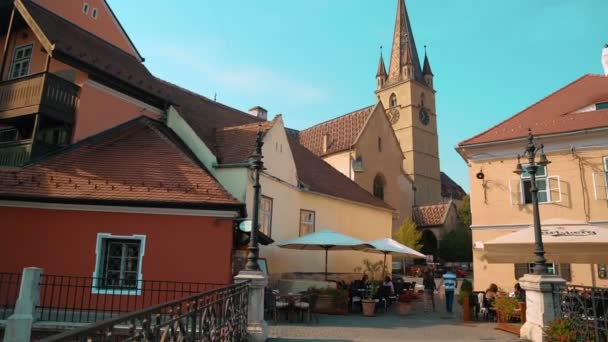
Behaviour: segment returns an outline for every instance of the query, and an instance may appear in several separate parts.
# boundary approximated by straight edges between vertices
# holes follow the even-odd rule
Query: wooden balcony
[[[50,73],[39,73],[20,78],[2,82],[0,84],[0,119],[10,118],[25,115],[40,113],[44,115],[48,115],[60,121],[72,123],[74,120],[80,88],[76,85],[60,77]]]
[[[0,143],[0,167],[16,167],[21,166],[30,160],[31,153],[32,147],[32,140],[23,140],[18,142],[12,143]]]

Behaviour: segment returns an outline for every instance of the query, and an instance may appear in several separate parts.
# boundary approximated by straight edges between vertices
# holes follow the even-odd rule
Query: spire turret
[[[386,70],[383,58],[382,51],[382,49],[380,53],[380,58],[377,72],[376,76],[377,80],[377,88],[378,90],[382,88],[386,82],[387,76]]]
[[[428,86],[432,88],[433,88],[433,77],[434,75],[432,71],[426,50],[426,45],[425,48],[425,55],[423,69],[422,73],[425,81]]]
[[[387,82],[390,84],[406,80],[414,80],[423,81],[423,77],[414,38],[411,27],[404,0],[398,0],[397,11],[392,49]]]

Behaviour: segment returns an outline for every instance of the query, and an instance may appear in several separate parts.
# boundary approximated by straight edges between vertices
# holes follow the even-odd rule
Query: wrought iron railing
[[[21,280],[21,273],[10,273],[0,272],[0,320],[4,320],[13,314],[15,306],[19,293],[20,284]]]
[[[568,320],[575,335],[575,341],[608,341],[608,288],[603,288],[569,285],[566,287],[554,287],[553,291],[556,317]]]
[[[30,158],[32,147],[32,140],[23,140],[18,142],[10,143],[0,143],[0,166],[21,166],[30,160]]]
[[[81,323],[90,323],[99,321],[163,303],[169,302],[224,287],[226,284],[146,280],[133,281],[132,286],[104,286],[103,278],[42,274],[40,284],[40,297],[36,312],[38,321],[47,321]]]
[[[245,282],[226,287],[148,308],[94,324],[82,327],[43,339],[42,342],[73,341],[136,341],[140,342],[157,341],[244,341],[247,336],[247,319],[249,283]]]

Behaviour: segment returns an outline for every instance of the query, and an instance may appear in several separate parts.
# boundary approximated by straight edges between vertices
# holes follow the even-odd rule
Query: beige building
[[[608,77],[597,75],[585,75],[501,123],[459,144],[457,150],[469,165],[473,227],[475,290],[484,290],[491,282],[510,290],[517,279],[529,271],[529,264],[490,264],[484,258],[483,243],[530,226],[533,222],[529,176],[526,172],[519,176],[513,172],[517,163],[517,155],[524,151],[529,127],[542,145],[551,163],[538,171],[537,182],[541,222],[562,225],[577,223],[608,227],[607,181],[608,177]],[[557,264],[548,259],[550,270],[560,275],[572,284],[585,285],[608,286],[605,264]],[[534,261],[533,247],[530,247],[529,263]]]

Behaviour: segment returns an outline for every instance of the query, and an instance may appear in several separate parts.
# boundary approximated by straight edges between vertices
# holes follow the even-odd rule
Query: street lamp
[[[530,189],[533,207],[534,228],[535,238],[535,259],[534,274],[540,275],[546,273],[546,260],[544,256],[545,253],[542,238],[540,218],[539,211],[538,198],[537,194],[538,190],[536,183],[536,174],[539,166],[544,167],[550,163],[545,154],[543,148],[545,147],[541,144],[540,146],[535,144],[534,137],[530,128],[528,131],[528,143],[524,152],[521,156],[518,153],[518,162],[514,173],[521,175],[524,171],[520,159],[522,157],[528,156],[528,164],[525,169],[530,174],[531,180],[531,187]],[[537,164],[535,160],[536,155],[540,150],[540,159]]]
[[[260,191],[261,186],[260,183],[260,172],[263,171],[264,167],[262,159],[263,134],[261,130],[258,130],[256,140],[256,145],[255,152],[250,157],[250,167],[253,171],[254,175],[254,195],[252,224],[248,249],[248,260],[245,267],[246,271],[261,271],[258,263],[259,253],[258,241],[259,223]]]

